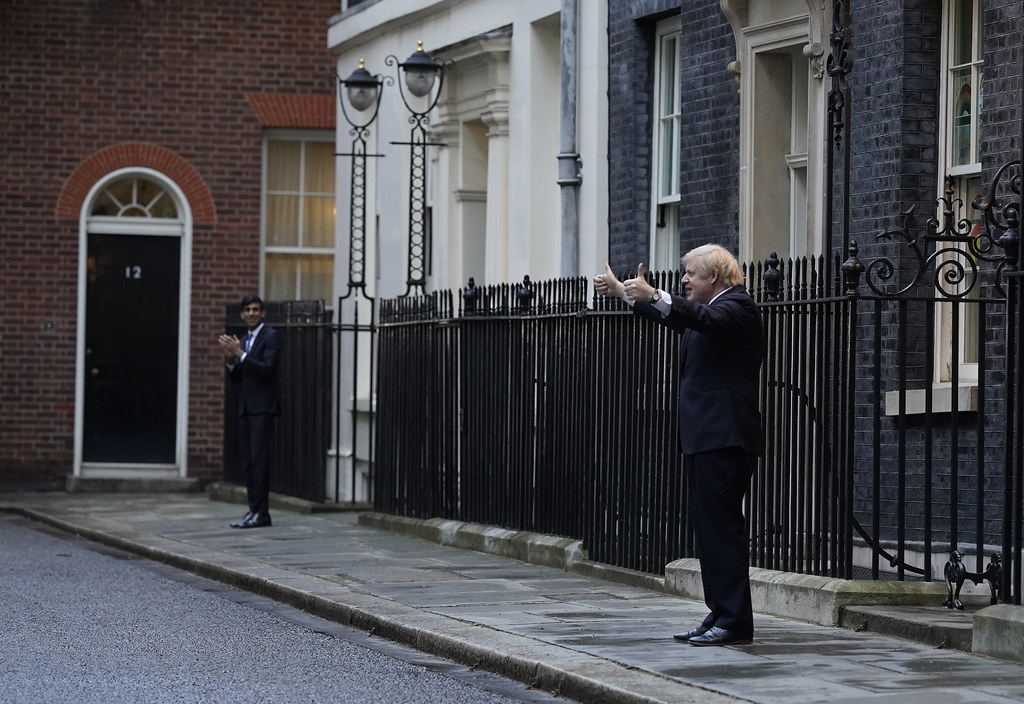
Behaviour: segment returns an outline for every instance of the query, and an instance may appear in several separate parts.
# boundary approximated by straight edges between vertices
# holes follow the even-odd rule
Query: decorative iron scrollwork
[[[932,270],[934,288],[941,296],[951,299],[965,298],[975,289],[979,280],[979,262],[996,263],[996,286],[1001,291],[998,273],[1006,262],[1003,248],[993,231],[1003,229],[999,224],[999,216],[992,214],[994,209],[1001,208],[1012,217],[1015,211],[1013,205],[1001,206],[993,197],[995,183],[990,191],[990,197],[984,200],[976,199],[972,206],[983,211],[986,228],[977,227],[971,219],[960,216],[965,205],[961,198],[955,198],[954,178],[946,176],[944,196],[935,201],[941,206],[941,215],[927,219],[923,233],[914,235],[915,205],[902,212],[902,227],[888,228],[877,236],[877,240],[890,241],[900,238],[916,259],[917,265],[911,281],[900,288],[889,286],[897,272],[896,264],[887,256],[880,256],[865,266],[866,283],[874,293],[881,296],[896,297],[908,292],[924,279],[928,271]]]
[[[1021,269],[1019,259],[1019,236],[1021,197],[1021,169],[1017,169],[1016,173],[1010,173],[1010,169],[1021,166],[1020,160],[1015,160],[1006,163],[997,171],[986,194],[975,199],[973,207],[983,212],[984,235],[990,246],[999,245],[1003,250],[1002,274],[1018,274]],[[1000,192],[1005,189],[1017,198],[1004,203],[1000,196]]]
[[[833,0],[832,29],[830,36],[831,49],[826,64],[826,71],[833,81],[828,96],[828,109],[832,119],[833,139],[837,147],[840,143],[845,122],[845,114],[848,92],[847,75],[853,68],[853,57],[850,47],[850,35],[848,25],[848,15],[845,0]]]

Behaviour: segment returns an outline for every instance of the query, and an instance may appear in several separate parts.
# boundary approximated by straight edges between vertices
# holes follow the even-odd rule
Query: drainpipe
[[[576,151],[577,111],[577,23],[578,0],[562,0],[560,22],[561,51],[560,62],[560,134],[557,182],[561,188],[561,277],[573,277],[579,275],[579,236],[578,203],[579,189],[582,179],[580,155]]]

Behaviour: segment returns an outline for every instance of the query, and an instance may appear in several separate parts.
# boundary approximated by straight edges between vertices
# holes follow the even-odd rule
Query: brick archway
[[[62,219],[79,219],[85,197],[96,183],[115,170],[133,167],[146,167],[164,174],[182,190],[191,209],[194,223],[216,223],[216,213],[211,193],[196,170],[186,161],[171,151],[153,144],[137,143],[125,143],[107,147],[85,160],[74,172],[65,184],[58,200],[56,216]]]

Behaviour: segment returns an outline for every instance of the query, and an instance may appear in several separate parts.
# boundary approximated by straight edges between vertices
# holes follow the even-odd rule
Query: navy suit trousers
[[[269,513],[270,463],[270,453],[275,421],[275,416],[268,414],[245,414],[240,417],[240,425],[242,445],[242,459],[247,481],[247,489],[250,512],[265,515]]]
[[[744,497],[758,458],[737,446],[685,456],[692,521],[700,563],[705,602],[711,612],[703,624],[747,634],[754,632],[749,579],[749,541],[742,509]]]

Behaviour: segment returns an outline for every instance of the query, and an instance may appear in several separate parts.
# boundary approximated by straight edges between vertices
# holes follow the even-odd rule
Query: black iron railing
[[[378,510],[420,517],[442,517],[582,538],[592,559],[658,574],[673,559],[693,555],[676,433],[677,342],[675,334],[633,316],[622,302],[600,299],[587,308],[585,280],[479,288],[381,303],[375,506]],[[1002,482],[1003,357],[991,340],[999,334],[1006,299],[894,298],[858,292],[864,268],[852,257],[848,262],[813,260],[768,263],[747,269],[747,279],[763,313],[766,350],[761,400],[768,447],[748,498],[753,564],[779,570],[851,578],[942,579],[942,566],[955,548],[980,572],[998,551],[1005,565],[1019,571],[1019,522],[1004,522],[1004,512],[1019,513],[1019,493],[1007,493]],[[934,385],[931,373],[938,357],[956,359],[969,336],[978,377]],[[677,273],[655,273],[651,278],[668,291],[678,283]]]

